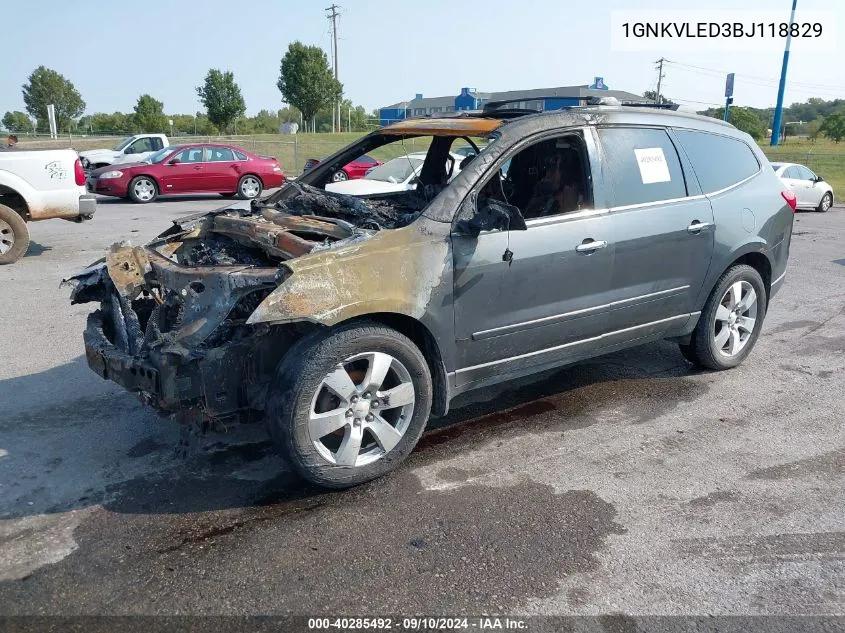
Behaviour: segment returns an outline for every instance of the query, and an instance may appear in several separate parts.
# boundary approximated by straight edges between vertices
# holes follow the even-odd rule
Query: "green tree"
[[[820,117],[813,120],[807,124],[807,134],[812,143],[816,141],[821,131],[820,129],[824,122],[824,118]]]
[[[206,108],[208,119],[221,130],[225,131],[245,112],[246,108],[239,86],[235,83],[233,73],[229,71],[223,72],[217,69],[210,69],[207,74],[203,85],[196,88],[197,93]]]
[[[85,103],[73,83],[57,72],[44,66],[40,66],[30,74],[27,82],[22,87],[23,99],[27,112],[38,121],[40,127],[45,126],[48,119],[47,106],[52,103],[55,107],[57,127],[60,131],[69,129],[72,120],[80,116],[85,108]]]
[[[32,121],[25,113],[18,111],[7,111],[2,119],[3,126],[8,130],[12,132],[31,132],[33,129],[33,125]]]
[[[307,46],[297,41],[290,44],[287,51],[281,61],[280,74],[277,84],[284,101],[296,107],[302,114],[305,120],[314,123],[314,119],[318,112],[331,106],[339,100],[342,93],[342,84],[334,77],[329,67],[327,55],[322,49],[316,46]]]
[[[147,133],[160,133],[167,131],[168,121],[168,117],[164,114],[162,102],[157,100],[148,94],[144,94],[139,97],[134,109],[134,120],[139,131]]]
[[[643,97],[652,101],[658,102],[657,97],[657,91],[646,91],[643,93]],[[665,96],[661,94],[659,102],[661,104],[674,104],[675,102]]]
[[[822,134],[838,143],[845,137],[845,111],[841,111],[830,115],[825,118],[823,123],[819,129]]]
[[[729,122],[738,129],[749,134],[756,140],[762,139],[766,133],[766,126],[757,113],[748,108],[738,107],[731,107],[729,111]],[[718,119],[722,119],[724,115],[724,108],[715,109],[707,111],[708,115]]]

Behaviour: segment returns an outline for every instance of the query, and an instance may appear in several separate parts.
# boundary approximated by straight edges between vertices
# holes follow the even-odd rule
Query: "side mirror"
[[[124,154],[131,155],[129,154],[134,154],[134,149],[130,146],[131,147],[127,147],[124,151]]]
[[[173,159],[169,160],[167,164],[170,165],[176,165],[181,163],[179,162],[181,162],[179,158],[171,158]]]
[[[817,174],[813,180],[813,182],[817,183],[820,182],[824,182],[824,179],[820,176],[818,175]]]
[[[485,198],[479,206],[474,196],[468,199],[464,206],[462,215],[468,216],[468,219],[458,221],[456,227],[463,233],[477,237],[482,231],[505,230],[527,230],[527,226],[521,212],[518,207],[495,199]]]

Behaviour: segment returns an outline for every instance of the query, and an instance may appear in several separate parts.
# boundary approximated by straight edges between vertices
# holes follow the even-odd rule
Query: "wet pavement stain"
[[[710,508],[719,503],[735,502],[738,498],[738,494],[733,491],[724,491],[718,490],[703,496],[696,497],[687,502],[687,505],[692,508],[696,508],[700,509],[705,508]]]
[[[146,456],[161,450],[166,446],[162,443],[157,441],[152,438],[146,438],[136,444],[126,452],[126,456],[130,458],[138,458]]]
[[[747,479],[769,480],[790,479],[794,477],[825,475],[839,478],[845,471],[845,447],[812,457],[778,465],[754,470],[748,473]]]
[[[295,501],[203,515],[146,515],[141,522],[130,515],[104,511],[76,531],[80,549],[45,573],[38,571],[25,583],[0,583],[0,600],[12,612],[51,596],[53,609],[72,612],[125,601],[125,589],[143,578],[144,592],[134,592],[132,611],[152,612],[189,606],[193,612],[219,608],[218,596],[225,595],[227,607],[271,613],[327,611],[358,614],[376,601],[384,613],[423,613],[432,603],[457,612],[511,607],[528,600],[555,595],[562,578],[598,568],[596,553],[605,547],[607,536],[626,533],[615,521],[616,509],[589,490],[573,490],[557,495],[552,487],[529,481],[503,488],[468,486],[458,490],[425,492],[411,475],[397,475],[342,493],[314,494]],[[326,586],[342,586],[343,592],[326,592]],[[244,583],[232,583],[231,578],[244,578]]]
[[[772,335],[793,331],[799,329],[814,327],[819,325],[819,321],[803,320],[797,320],[784,323],[770,330],[766,329],[764,333]]]

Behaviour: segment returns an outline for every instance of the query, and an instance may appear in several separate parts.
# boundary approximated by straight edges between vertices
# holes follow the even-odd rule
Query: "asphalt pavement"
[[[31,224],[32,245],[26,258],[0,272],[0,614],[459,614],[845,614],[845,282],[845,209],[797,214],[788,275],[767,316],[763,332],[750,358],[737,369],[721,373],[694,370],[668,341],[626,351],[464,397],[446,419],[436,421],[406,463],[390,476],[348,491],[326,492],[301,483],[274,452],[260,422],[205,437],[200,455],[177,457],[178,426],[142,406],[135,398],[87,369],[80,337],[91,305],[71,306],[61,278],[99,258],[115,241],[142,243],[167,227],[170,218],[228,204],[217,196],[195,196],[142,205],[103,200],[93,221],[78,225],[60,220]]]

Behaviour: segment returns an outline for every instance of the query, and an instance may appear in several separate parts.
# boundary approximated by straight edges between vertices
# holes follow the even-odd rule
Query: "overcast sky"
[[[342,5],[339,23],[339,69],[346,96],[369,110],[421,94],[428,96],[456,95],[464,85],[488,92],[592,83],[593,76],[603,76],[608,87],[638,93],[655,88],[657,76],[653,63],[660,55],[686,66],[666,65],[663,93],[698,109],[723,102],[724,71],[737,72],[735,104],[763,107],[775,104],[782,53],[732,53],[610,52],[610,16],[612,10],[697,8],[693,0],[591,0],[584,2],[553,0],[463,2],[454,0],[335,0]],[[323,8],[330,3],[301,0],[231,0],[119,2],[42,0],[4,3],[0,55],[0,112],[24,109],[20,88],[32,70],[43,63],[73,81],[87,103],[86,113],[131,110],[140,94],[149,93],[164,102],[167,113],[192,113],[200,109],[195,90],[210,67],[231,70],[242,89],[249,114],[283,105],[276,85],[281,57],[291,41],[298,40],[330,50],[330,27]],[[812,53],[798,41],[793,44],[786,104],[813,96],[845,99],[845,3],[840,0],[799,0],[799,11],[837,8],[838,53]],[[783,19],[788,21],[790,0],[701,0],[701,8],[783,9]]]

